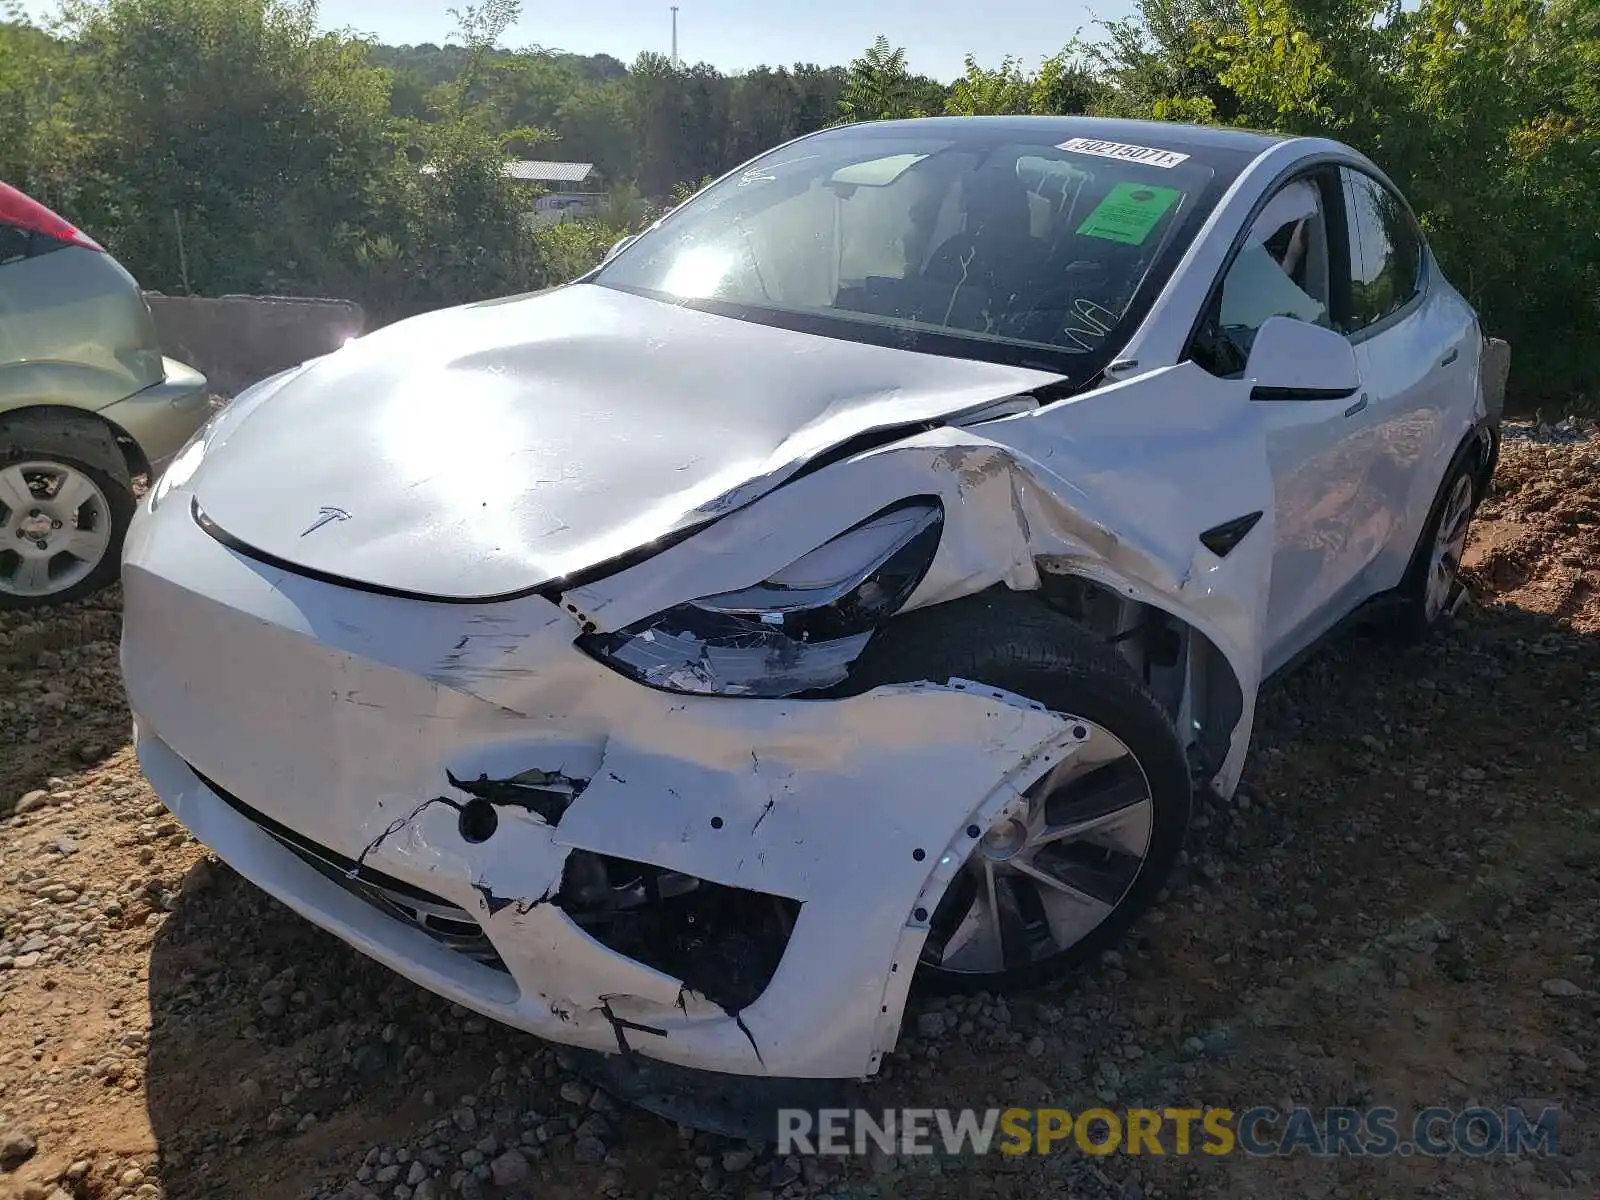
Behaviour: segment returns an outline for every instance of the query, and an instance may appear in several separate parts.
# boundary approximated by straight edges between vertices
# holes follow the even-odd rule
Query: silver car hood
[[[1054,374],[842,341],[726,318],[594,285],[580,284],[533,295],[440,311],[388,326],[303,369],[218,434],[193,480],[196,502],[210,525],[236,543],[304,569],[393,590],[453,600],[505,595],[595,566],[731,511],[770,490],[814,455],[873,429],[955,416],[1060,379]]]

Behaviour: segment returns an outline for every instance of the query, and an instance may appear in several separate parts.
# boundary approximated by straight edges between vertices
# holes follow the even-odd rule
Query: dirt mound
[[[1600,441],[1590,439],[1575,444],[1538,440],[1537,426],[1511,426],[1503,445],[1493,493],[1480,508],[1474,552],[1467,557],[1472,580],[1487,599],[1515,605],[1543,616],[1570,621],[1573,629],[1585,633],[1600,632],[1596,622],[1600,610],[1595,601],[1600,559]]]

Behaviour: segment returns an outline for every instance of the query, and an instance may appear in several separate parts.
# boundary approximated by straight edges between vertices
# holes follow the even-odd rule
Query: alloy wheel
[[[996,974],[1028,966],[1067,952],[1106,921],[1132,889],[1150,850],[1155,814],[1150,785],[1141,764],[1120,739],[1094,723],[1071,718],[1090,733],[1077,751],[1005,809],[980,839],[934,914],[922,961],[942,973],[973,976]]]
[[[1452,485],[1442,513],[1430,555],[1423,599],[1425,620],[1430,624],[1437,620],[1453,599],[1463,557],[1473,510],[1473,482],[1470,474],[1463,472]]]
[[[24,461],[0,469],[0,591],[17,597],[39,598],[65,591],[87,577],[103,561],[112,541],[112,511],[105,493],[87,474],[71,466],[47,461]]]

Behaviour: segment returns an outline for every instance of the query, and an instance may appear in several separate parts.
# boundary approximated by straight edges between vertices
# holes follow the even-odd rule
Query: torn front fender
[[[935,495],[945,507],[944,529],[936,557],[905,608],[923,608],[999,585],[1026,591],[1040,588],[1042,571],[1082,575],[1175,616],[1204,635],[1225,658],[1244,700],[1215,787],[1231,793],[1242,766],[1261,669],[1266,600],[1272,560],[1274,492],[1264,439],[1235,385],[1186,364],[1156,371],[1031,411],[967,427],[941,427],[849,459],[792,482],[690,539],[614,576],[568,590],[560,600],[574,615],[602,632],[620,630],[690,600],[752,586],[879,510],[911,495]],[[1204,547],[1199,535],[1215,526],[1257,512],[1260,516],[1238,547],[1221,557]]]
[[[843,702],[754,702],[725,706],[713,732],[698,705],[665,711],[649,727],[612,741],[592,783],[564,816],[553,837],[558,845],[639,861],[732,887],[799,900],[800,911],[778,969],[757,1000],[739,1014],[766,1070],[778,1075],[841,1076],[870,1072],[893,1043],[905,994],[895,989],[914,972],[929,913],[916,904],[954,832],[975,824],[985,829],[999,809],[1048,767],[1042,758],[1068,734],[1065,721],[1020,698],[966,688],[911,686],[885,689]]]

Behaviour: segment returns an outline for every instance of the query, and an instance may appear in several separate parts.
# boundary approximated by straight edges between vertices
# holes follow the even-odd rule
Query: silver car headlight
[[[775,698],[826,688],[843,681],[875,630],[910,598],[934,558],[942,531],[943,510],[936,498],[917,498],[892,505],[820,546],[756,586],[687,602],[616,632],[584,635],[579,646],[620,673],[649,686],[682,693]]]

